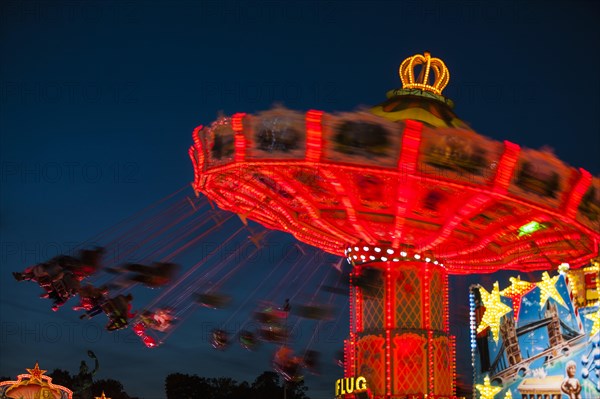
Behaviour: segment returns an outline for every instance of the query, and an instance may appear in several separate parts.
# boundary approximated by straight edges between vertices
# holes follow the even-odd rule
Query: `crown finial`
[[[432,58],[429,52],[424,52],[424,55],[417,54],[404,60],[399,68],[399,74],[404,89],[419,89],[425,91],[429,91],[434,93],[440,95],[449,82],[449,72],[446,66],[442,60],[437,58]],[[419,76],[415,79],[414,72],[414,67],[418,65],[423,65]],[[433,75],[433,83],[428,83]]]

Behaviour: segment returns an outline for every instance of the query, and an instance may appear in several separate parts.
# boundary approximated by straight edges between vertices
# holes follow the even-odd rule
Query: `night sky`
[[[206,339],[193,338],[207,312],[193,314],[164,347],[146,350],[130,333],[101,333],[104,318],[83,323],[67,308],[53,314],[48,301],[37,299],[39,287],[32,283],[17,283],[9,273],[71,249],[149,205],[191,183],[194,174],[187,154],[193,127],[214,121],[219,113],[257,112],[279,103],[296,110],[349,111],[383,102],[387,90],[401,86],[396,70],[405,57],[426,51],[444,60],[452,76],[444,94],[456,103],[455,112],[478,132],[496,140],[509,140],[531,149],[549,145],[564,162],[600,175],[600,48],[600,7],[594,1],[467,1],[413,2],[158,2],[5,1],[1,3],[0,69],[0,186],[1,190],[0,227],[0,376],[15,376],[38,361],[43,369],[63,368],[75,373],[88,348],[96,352],[103,367],[96,378],[116,378],[123,382],[128,393],[148,399],[164,397],[164,379],[171,371],[252,381],[261,371],[269,369],[268,350],[253,355],[236,350],[222,353],[213,351]],[[452,333],[467,339],[468,285],[481,279],[489,285],[495,276],[452,277]],[[328,363],[323,376],[307,378],[312,399],[333,397],[333,383],[342,370]],[[347,329],[345,318],[337,342],[320,344],[327,357],[340,348]],[[458,371],[468,379],[471,370],[462,366]],[[218,232],[213,241],[220,241],[229,232]],[[284,236],[269,237],[279,243],[287,242]]]

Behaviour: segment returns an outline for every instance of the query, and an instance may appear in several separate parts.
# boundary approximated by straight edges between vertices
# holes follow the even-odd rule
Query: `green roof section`
[[[443,96],[427,91],[416,89],[396,89],[388,91],[387,95],[388,99],[382,103],[370,109],[371,113],[385,118],[392,121],[415,120],[423,123],[429,126],[439,128],[456,128],[472,130],[465,122],[458,118],[452,110],[454,105],[452,101]]]

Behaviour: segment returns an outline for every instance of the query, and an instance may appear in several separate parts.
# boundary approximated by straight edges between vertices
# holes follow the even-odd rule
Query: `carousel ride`
[[[475,132],[452,112],[453,102],[441,95],[450,78],[444,62],[427,54],[408,57],[399,67],[402,88],[387,92],[388,100],[368,111],[334,114],[313,110],[303,113],[277,108],[254,115],[239,113],[194,130],[190,154],[195,170],[194,189],[223,209],[272,229],[290,233],[300,241],[327,252],[344,257],[354,266],[350,281],[350,334],[345,344],[345,377],[364,376],[375,398],[397,398],[408,394],[453,395],[455,388],[455,341],[450,334],[448,318],[448,274],[490,273],[501,270],[535,271],[556,269],[563,261],[578,268],[598,254],[600,179],[592,177],[589,172],[566,165],[549,152],[526,149],[507,141],[497,142]]]
[[[16,381],[4,381],[0,382],[0,398],[7,399],[72,399],[73,393],[71,390],[63,386],[52,383],[52,378],[44,375],[47,370],[41,370],[36,362],[35,367],[26,369],[28,373],[18,375]]]
[[[212,312],[233,311],[209,333],[208,342],[220,352],[237,340],[243,349],[257,351],[263,342],[276,345],[272,366],[286,381],[300,381],[304,371],[319,373],[320,353],[313,348],[320,323],[331,320],[336,329],[344,312],[333,307],[335,295],[349,295],[350,329],[339,363],[348,379],[363,377],[374,398],[401,398],[409,394],[453,396],[455,389],[455,338],[449,333],[448,274],[490,273],[500,270],[550,270],[567,261],[573,269],[584,265],[598,253],[600,209],[600,179],[585,171],[566,165],[549,152],[526,149],[508,141],[498,142],[478,134],[454,114],[452,101],[441,95],[450,78],[445,63],[427,54],[408,57],[399,68],[402,88],[389,91],[385,102],[368,110],[335,114],[314,110],[302,113],[279,107],[254,115],[239,113],[195,129],[189,154],[193,163],[195,199],[187,196],[184,187],[82,245],[73,254],[56,257],[13,274],[15,280],[36,282],[43,289],[42,298],[51,299],[56,312],[71,298],[80,298],[74,308],[86,320],[105,313],[108,331],[130,328],[149,349],[163,344],[195,311]],[[301,319],[314,321],[314,331],[302,351],[294,352],[292,339]],[[287,232],[289,241],[276,255],[268,243],[272,230]],[[237,299],[224,293],[244,272],[244,282],[235,286]],[[250,316],[233,329],[229,326],[239,313]],[[495,326],[499,313],[490,312],[484,320]],[[348,276],[344,257],[352,270]]]

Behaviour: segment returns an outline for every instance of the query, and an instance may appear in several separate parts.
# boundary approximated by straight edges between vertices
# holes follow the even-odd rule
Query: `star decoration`
[[[513,399],[511,390],[509,389],[505,394],[504,399]]]
[[[561,305],[566,308],[567,307],[563,299],[556,289],[555,285],[559,278],[559,275],[550,278],[548,272],[544,272],[542,276],[542,281],[536,284],[540,289],[540,308],[544,307],[549,298],[553,299]]]
[[[535,284],[530,282],[522,281],[519,275],[517,278],[511,277],[509,278],[511,285],[500,292],[500,295],[511,299],[513,303],[514,317],[515,321],[518,321],[519,314],[519,310],[521,305],[522,297],[526,295],[535,288]]]
[[[585,317],[586,318],[593,321],[593,325],[590,333],[590,337],[592,337],[600,331],[600,309],[594,313],[586,314]]]
[[[486,375],[484,379],[484,384],[478,384],[477,383],[476,388],[480,393],[480,399],[494,399],[495,395],[501,391],[502,389],[501,387],[493,386],[490,383],[489,375]]]
[[[48,370],[41,370],[38,365],[38,362],[36,362],[35,367],[32,369],[26,368],[26,369],[30,374],[31,378],[29,379],[32,381],[36,381],[36,380],[42,383],[42,375]]]
[[[95,397],[95,399],[110,399],[112,398],[107,398],[105,395],[104,391],[102,391],[102,395],[99,397]]]
[[[479,288],[483,304],[485,308],[485,312],[477,329],[477,333],[479,333],[489,326],[492,332],[494,341],[497,343],[501,317],[513,310],[508,306],[501,302],[499,288],[499,283],[495,282],[492,292],[488,293],[483,286]]]

